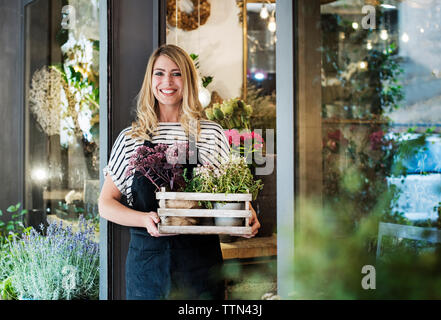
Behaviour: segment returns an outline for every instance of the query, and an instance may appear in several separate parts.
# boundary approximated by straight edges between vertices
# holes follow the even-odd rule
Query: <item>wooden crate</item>
[[[159,233],[181,234],[218,234],[241,235],[251,235],[251,228],[249,225],[249,220],[252,215],[250,208],[250,202],[252,199],[252,194],[235,194],[213,193],[200,193],[178,192],[166,192],[164,187],[161,191],[156,193],[156,197],[159,201],[158,215],[161,217],[204,217],[241,218],[245,218],[244,226],[210,226],[202,225],[180,226],[161,225],[161,223],[157,224]],[[245,202],[245,210],[201,209],[178,209],[166,207],[166,200],[182,200],[205,201],[234,202]]]

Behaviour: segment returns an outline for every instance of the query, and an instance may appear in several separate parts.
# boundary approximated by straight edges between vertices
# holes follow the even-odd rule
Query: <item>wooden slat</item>
[[[179,192],[156,192],[156,199],[177,200],[185,200],[208,201],[252,201],[252,194],[234,194],[212,193],[201,193]]]
[[[251,212],[250,210],[250,214],[245,220],[245,226],[249,227],[250,226],[250,222]],[[245,203],[245,209],[248,210],[250,209],[250,203],[251,202],[247,201]]]
[[[229,218],[229,217],[246,218],[251,217],[251,210],[234,210],[200,209],[184,209],[162,208],[158,208],[158,216],[168,216],[191,217],[222,217]]]
[[[251,227],[236,227],[214,226],[163,226],[159,224],[158,229],[159,233],[180,234],[219,234],[242,235],[251,235]]]

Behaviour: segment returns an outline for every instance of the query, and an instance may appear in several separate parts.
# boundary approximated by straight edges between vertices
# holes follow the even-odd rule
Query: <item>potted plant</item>
[[[229,158],[221,161],[221,164],[218,169],[209,164],[202,165],[196,168],[192,179],[188,183],[185,191],[190,192],[213,193],[236,194],[240,193],[251,194],[254,201],[257,197],[258,192],[263,188],[262,180],[255,180],[246,162],[245,157],[238,156],[232,153]],[[208,208],[221,209],[243,210],[244,203],[224,202],[204,202]],[[231,218],[215,217],[215,225],[219,225],[223,226],[227,225],[231,226],[240,225],[244,222],[242,218]]]

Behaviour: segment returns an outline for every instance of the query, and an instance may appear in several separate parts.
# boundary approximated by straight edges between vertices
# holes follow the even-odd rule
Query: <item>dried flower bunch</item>
[[[182,0],[183,4],[179,3],[177,9],[177,2],[174,0],[167,0],[167,23],[172,27],[176,27],[176,19],[178,22],[178,28],[187,31],[195,30],[200,26],[205,24],[208,19],[210,15],[210,2],[207,0]],[[184,4],[186,11],[181,10]]]
[[[62,108],[61,95],[65,81],[60,73],[53,68],[43,67],[33,74],[29,98],[30,104],[30,109],[34,115],[38,123],[46,134],[50,136],[55,135],[60,133],[60,123],[62,116]]]
[[[64,228],[62,224],[50,223],[46,230],[46,236],[41,235],[34,228],[22,235],[21,239],[13,239],[9,244],[9,253],[6,258],[8,262],[1,265],[8,269],[10,282],[18,298],[40,300],[79,299],[97,299],[99,287],[99,246],[94,240],[94,226],[90,224],[80,215],[79,224],[79,229],[76,233],[70,227]]]
[[[156,187],[158,192],[161,187],[165,187],[170,191],[180,191],[185,187],[186,183],[183,176],[184,172],[184,168],[183,164],[188,163],[189,156],[193,154],[189,150],[188,143],[176,143],[170,147],[165,144],[158,144],[152,148],[145,146],[139,146],[129,160],[129,165],[126,174],[127,176],[135,174],[137,172],[149,179]]]

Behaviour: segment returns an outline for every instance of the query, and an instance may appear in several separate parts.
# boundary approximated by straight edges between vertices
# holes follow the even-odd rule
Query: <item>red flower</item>
[[[374,132],[369,136],[369,138],[372,150],[377,150],[381,147],[384,135],[384,132],[381,130]]]
[[[342,130],[337,129],[337,130],[330,132],[328,132],[328,141],[324,144],[332,151],[337,151],[340,146],[345,147],[348,145],[348,141],[343,135],[341,131]]]

